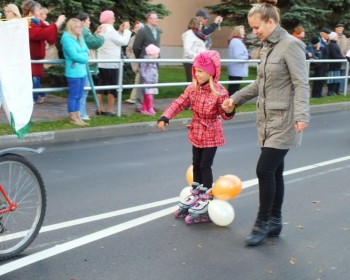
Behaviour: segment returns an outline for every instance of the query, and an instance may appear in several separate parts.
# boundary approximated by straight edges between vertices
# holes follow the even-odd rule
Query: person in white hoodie
[[[100,13],[100,23],[102,24],[104,32],[100,34],[104,37],[105,40],[103,44],[99,49],[99,59],[111,59],[116,60],[121,58],[121,47],[127,45],[131,36],[130,26],[129,22],[123,22],[120,26],[118,32],[114,27],[115,20],[114,11],[107,10]],[[117,90],[104,90],[97,93],[99,103],[99,107],[96,111],[96,115],[105,115],[114,116],[116,115],[115,108],[115,102],[117,95]],[[99,85],[103,86],[110,85],[118,85],[119,69],[119,63],[115,62],[110,63],[104,62],[98,64],[99,70]],[[103,94],[107,94],[107,111],[104,110],[103,99]]]
[[[182,34],[183,48],[183,59],[190,59],[194,60],[199,53],[206,50],[205,41],[207,40],[207,36],[202,33],[201,30],[203,25],[201,20],[198,16],[190,19],[188,26],[188,30]],[[186,82],[192,82],[192,63],[188,62],[183,63],[185,69],[186,75]]]

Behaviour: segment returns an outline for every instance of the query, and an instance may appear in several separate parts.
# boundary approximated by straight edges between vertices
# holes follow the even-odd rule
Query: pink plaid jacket
[[[233,116],[227,116],[221,106],[224,100],[229,97],[226,89],[222,86],[217,84],[218,88],[219,96],[215,96],[210,90],[209,84],[201,86],[195,91],[192,84],[185,89],[184,93],[169,106],[163,114],[166,118],[171,119],[184,109],[189,106],[193,113],[192,123],[189,127],[189,139],[191,144],[199,148],[205,148],[223,146],[225,142],[222,126],[222,119],[228,120],[233,118]]]

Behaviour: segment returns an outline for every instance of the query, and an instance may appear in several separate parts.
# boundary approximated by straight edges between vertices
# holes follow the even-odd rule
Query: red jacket
[[[44,24],[41,20],[39,23],[35,23],[32,18],[29,27],[29,33],[30,55],[32,60],[37,60],[45,58],[45,43],[46,41],[51,45],[55,44],[58,34],[58,30],[56,24],[52,24],[48,25]],[[32,64],[32,77],[43,77],[43,64]]]
[[[227,90],[221,85],[217,84],[218,89],[217,90],[220,94],[218,97],[211,92],[209,84],[198,86],[198,90],[194,90],[193,83],[186,88],[184,93],[169,106],[162,115],[170,120],[189,105],[193,113],[192,123],[190,124],[189,139],[192,145],[199,148],[205,148],[223,146],[225,142],[223,131],[221,118],[226,120],[234,118],[231,116],[227,116],[221,107],[224,100],[229,98]]]

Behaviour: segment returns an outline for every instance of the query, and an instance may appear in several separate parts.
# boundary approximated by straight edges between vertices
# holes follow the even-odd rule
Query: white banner
[[[25,134],[29,132],[31,124],[31,117],[33,109],[33,97],[32,88],[33,90],[29,44],[28,22],[26,18],[18,20],[0,21],[0,95],[2,95],[2,106],[11,125],[18,138],[22,138]]]

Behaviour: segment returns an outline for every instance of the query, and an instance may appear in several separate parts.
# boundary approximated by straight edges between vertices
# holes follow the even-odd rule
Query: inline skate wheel
[[[189,215],[188,214],[185,218],[185,223],[188,224],[193,224],[194,222],[191,216]]]
[[[182,209],[177,209],[179,210],[176,210],[174,214],[176,218],[180,218],[184,217],[183,212],[182,214]]]

